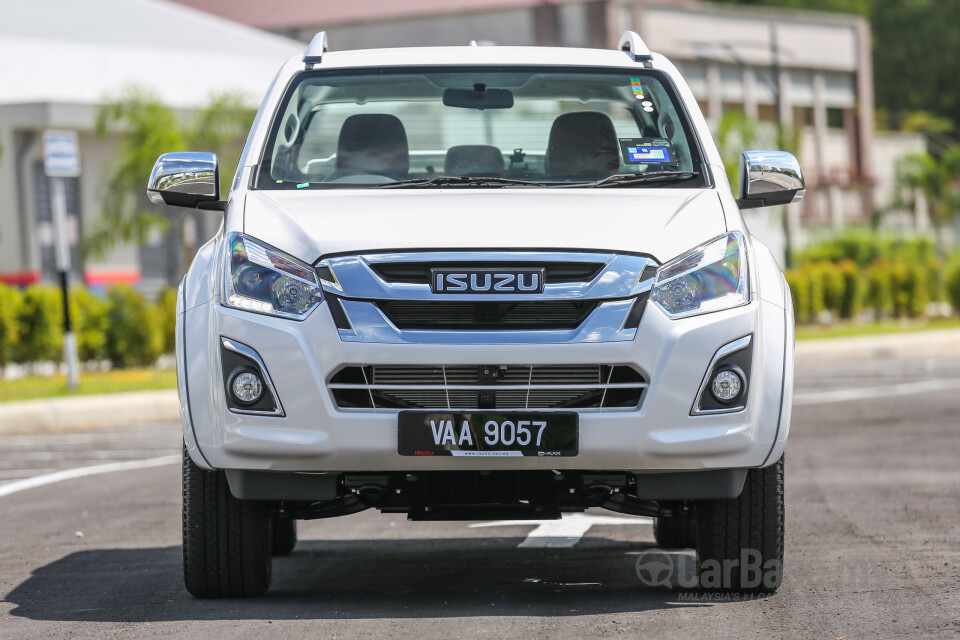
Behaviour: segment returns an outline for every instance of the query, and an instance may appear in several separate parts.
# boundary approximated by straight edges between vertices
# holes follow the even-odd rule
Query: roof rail
[[[318,64],[322,61],[322,57],[329,47],[326,31],[319,31],[314,37],[308,46],[304,54],[303,62],[308,65]]]
[[[652,55],[649,49],[640,36],[636,32],[628,30],[624,32],[619,41],[618,49],[630,53],[635,61],[642,62],[652,62]]]

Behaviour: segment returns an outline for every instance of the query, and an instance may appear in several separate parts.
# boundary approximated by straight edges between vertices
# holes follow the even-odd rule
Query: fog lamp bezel
[[[285,413],[274,384],[265,364],[259,354],[252,348],[231,338],[220,336],[221,347],[220,352],[222,382],[227,408],[231,413],[269,417],[285,417]],[[262,389],[260,396],[252,402],[244,402],[235,396],[232,389],[232,384],[237,375],[246,372],[254,373],[261,381]]]

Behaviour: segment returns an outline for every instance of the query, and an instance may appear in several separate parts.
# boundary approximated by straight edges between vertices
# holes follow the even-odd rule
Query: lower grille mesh
[[[394,365],[347,366],[335,374],[328,384],[338,407],[361,409],[490,409],[634,408],[639,406],[647,382],[641,373],[630,365],[466,365],[444,366]]]

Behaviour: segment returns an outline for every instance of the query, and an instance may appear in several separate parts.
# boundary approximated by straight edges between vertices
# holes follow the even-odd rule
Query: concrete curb
[[[22,434],[44,432],[58,432],[130,425],[139,423],[180,421],[177,390],[122,393],[0,403],[0,434]],[[960,356],[960,329],[952,329],[846,338],[800,340],[796,346],[797,362],[799,366],[825,360],[915,358]]]
[[[18,402],[0,403],[0,434],[22,434],[79,430],[117,426],[125,426],[136,423],[180,421],[178,394],[176,390],[161,390],[33,400]]]
[[[814,339],[798,341],[796,345],[796,354],[798,363],[810,361],[834,359],[875,359],[904,358],[925,358],[951,356],[960,356],[960,329],[937,330],[887,334],[840,338]]]

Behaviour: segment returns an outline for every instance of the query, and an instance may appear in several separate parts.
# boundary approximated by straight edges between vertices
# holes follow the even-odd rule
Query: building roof
[[[576,0],[392,0],[388,2],[381,0],[272,0],[268,3],[261,0],[175,0],[183,4],[204,11],[261,28],[277,30],[321,25],[325,26],[368,21],[442,14],[454,14],[528,7],[547,4],[560,4]]]
[[[30,0],[4,3],[0,34],[0,104],[61,102],[66,103],[97,104],[126,85],[138,84],[154,90],[173,106],[190,107],[207,100],[212,93],[228,90],[237,91],[257,103],[285,59],[304,50],[302,43],[163,0]]]

